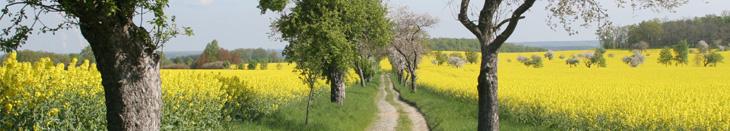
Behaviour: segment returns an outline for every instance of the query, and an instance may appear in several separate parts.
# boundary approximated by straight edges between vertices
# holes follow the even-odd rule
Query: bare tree
[[[410,87],[412,92],[416,92],[416,83],[417,77],[416,70],[423,54],[427,54],[428,50],[423,42],[430,36],[422,29],[432,27],[438,20],[426,14],[416,14],[409,11],[406,7],[402,7],[395,12],[391,18],[393,20],[394,32],[394,40],[390,47],[404,59],[405,66],[410,78],[411,83]]]
[[[525,18],[524,13],[532,7],[536,0],[511,0],[507,1],[497,0],[485,0],[478,14],[478,19],[475,21],[469,18],[469,8],[470,0],[461,0],[458,19],[466,29],[470,31],[479,40],[482,57],[478,78],[478,130],[482,131],[493,130],[499,130],[499,123],[497,93],[498,82],[497,75],[497,51],[515,30],[519,20]],[[547,10],[551,11],[552,15],[548,16],[551,27],[556,27],[560,25],[571,34],[578,33],[571,28],[572,23],[578,21],[582,22],[581,26],[588,26],[592,23],[596,23],[600,27],[605,27],[610,25],[607,19],[606,9],[595,0],[548,0]],[[645,9],[649,8],[656,9],[670,9],[686,3],[687,0],[618,0],[619,6],[630,5],[636,9]],[[554,24],[557,19],[559,24]],[[506,28],[502,28],[506,23]]]

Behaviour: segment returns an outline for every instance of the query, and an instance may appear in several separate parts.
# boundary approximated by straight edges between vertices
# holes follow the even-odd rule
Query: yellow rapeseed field
[[[162,130],[205,130],[218,128],[226,121],[234,119],[247,119],[259,117],[272,112],[282,105],[307,94],[309,90],[299,78],[299,74],[293,70],[293,66],[282,62],[283,68],[279,69],[273,68],[269,70],[162,70],[161,75],[164,107],[163,111]],[[100,75],[93,64],[86,61],[77,66],[73,65],[55,64],[46,58],[34,63],[20,62],[16,61],[16,53],[10,53],[0,66],[0,122],[0,129],[37,130],[65,129],[84,130],[104,130],[106,125],[104,99]],[[348,75],[349,82],[356,81],[354,75]],[[324,82],[318,82],[317,88],[323,87]],[[268,64],[273,67],[278,64]],[[76,64],[76,59],[71,62]]]
[[[716,67],[698,67],[691,59],[688,65],[678,66],[666,66],[658,63],[659,50],[650,50],[644,53],[648,55],[644,63],[635,69],[620,60],[625,56],[629,56],[631,52],[624,50],[609,50],[605,56],[609,65],[605,68],[587,68],[581,64],[577,67],[570,68],[560,56],[570,57],[574,54],[580,54],[593,52],[592,51],[557,51],[553,60],[544,59],[544,68],[528,68],[514,59],[519,56],[529,57],[533,55],[543,56],[544,52],[526,53],[501,53],[499,63],[499,98],[502,114],[524,122],[549,125],[570,129],[609,130],[621,129],[628,130],[730,130],[730,64],[721,63]],[[430,88],[439,92],[470,100],[477,100],[476,92],[478,64],[467,64],[460,69],[446,65],[435,65],[431,63],[433,56],[427,56],[421,63],[418,73],[418,83],[424,88]],[[721,52],[726,58],[730,57],[730,52]],[[390,68],[387,62],[383,62],[381,67]],[[689,58],[695,58],[691,53]]]

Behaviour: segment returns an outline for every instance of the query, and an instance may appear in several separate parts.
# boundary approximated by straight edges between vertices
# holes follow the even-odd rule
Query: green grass
[[[377,116],[377,109],[375,103],[375,98],[379,81],[375,80],[364,87],[359,86],[354,86],[346,88],[346,98],[343,105],[339,105],[330,102],[329,95],[329,90],[320,91],[314,96],[312,108],[309,115],[309,124],[305,125],[304,120],[307,102],[306,99],[296,101],[281,107],[280,110],[271,115],[258,120],[241,122],[232,122],[227,124],[226,130],[246,131],[251,130],[259,131],[264,130],[287,131],[291,130],[306,131],[337,131],[364,130],[372,123]]]
[[[401,92],[401,96],[407,101],[415,105],[424,115],[429,127],[433,130],[439,131],[443,130],[452,131],[476,130],[477,126],[477,105],[476,101],[465,100],[437,93],[427,88],[419,87],[416,93],[412,93],[409,88],[407,88],[397,83],[397,80],[393,79],[391,81],[395,82],[394,87]],[[547,127],[535,126],[510,120],[503,115],[500,115],[500,130],[521,131],[544,130],[554,130]]]
[[[386,85],[386,89],[384,89],[387,93],[386,98],[387,102],[394,106],[399,114],[398,123],[396,127],[396,131],[410,131],[412,127],[411,122],[411,121],[408,117],[408,115],[404,110],[402,106],[396,102],[396,98],[393,96],[395,95],[394,92],[389,89],[388,90]]]

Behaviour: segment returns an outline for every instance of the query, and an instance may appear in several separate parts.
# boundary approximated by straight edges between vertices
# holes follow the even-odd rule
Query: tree
[[[441,52],[442,51],[437,51],[435,54],[435,58],[437,65],[442,65],[447,61],[448,57],[448,55]]]
[[[464,62],[463,58],[454,56],[450,56],[448,62],[448,64],[455,67],[455,68],[459,68],[463,67],[464,63],[465,65],[465,60]]]
[[[92,63],[96,63],[96,60],[95,60],[93,52],[90,46],[87,46],[82,49],[82,50],[79,54],[79,60],[88,60]]]
[[[675,61],[675,65],[683,64],[687,64],[689,60],[689,56],[688,58],[689,52],[689,46],[687,41],[686,40],[682,40],[684,41],[681,41],[677,44],[673,46],[673,50],[676,55],[673,60]]]
[[[466,29],[470,31],[479,40],[482,58],[478,78],[477,90],[478,98],[478,130],[482,131],[493,130],[499,130],[499,123],[497,93],[497,64],[498,60],[497,55],[498,50],[513,33],[520,19],[524,18],[523,14],[533,6],[535,0],[524,0],[523,2],[515,1],[504,1],[500,0],[484,1],[484,5],[480,10],[476,22],[469,18],[468,12],[470,0],[461,0],[458,19]],[[551,11],[553,15],[549,18],[557,18],[562,24],[564,28],[572,34],[576,33],[569,26],[571,21],[583,21],[585,25],[596,22],[603,26],[610,25],[609,22],[605,22],[607,15],[604,8],[595,0],[551,0],[545,8]],[[648,8],[652,7],[669,8],[676,7],[684,3],[680,0],[661,1],[657,0],[639,0],[635,1],[620,1],[617,3],[623,3],[627,2],[635,8]],[[500,18],[502,12],[508,12],[506,19]],[[505,24],[507,24],[504,29],[500,28]]]
[[[472,64],[477,62],[478,60],[478,54],[476,52],[472,51],[466,51],[465,53],[467,61],[470,63],[472,63]]]
[[[650,44],[645,41],[638,41],[640,42],[636,43],[631,47],[635,50],[638,50],[642,52],[649,48],[650,46]]]
[[[658,63],[666,65],[670,65],[672,61],[673,58],[672,53],[670,48],[666,47],[664,48],[660,51],[660,52],[658,60]]]
[[[378,0],[364,0],[362,1],[355,1],[349,6],[353,6],[347,16],[345,21],[353,23],[362,23],[360,24],[353,24],[350,33],[351,38],[357,44],[356,49],[358,55],[357,56],[354,61],[354,68],[360,79],[361,86],[365,86],[365,82],[370,81],[375,74],[375,70],[374,66],[377,65],[375,58],[378,52],[387,49],[386,45],[390,43],[393,39],[392,26],[390,21],[386,18],[387,10]]]
[[[316,73],[328,80],[331,88],[331,101],[340,104],[344,103],[345,95],[345,73],[358,58],[358,46],[362,44],[383,44],[378,41],[381,34],[372,34],[366,32],[374,30],[372,24],[385,24],[376,22],[367,22],[369,18],[385,16],[384,14],[370,14],[379,11],[365,11],[384,8],[380,1],[370,0],[355,0],[351,1],[341,0],[302,0],[300,1],[294,1],[294,5],[290,12],[285,13],[272,25],[277,32],[279,32],[282,40],[290,43],[283,49],[287,60],[297,64],[296,69],[308,73]],[[264,14],[267,10],[277,11],[282,11],[288,1],[286,0],[261,0],[259,7]]]
[[[212,41],[208,43],[203,51],[204,55],[205,54],[208,63],[209,62],[219,61],[221,59],[217,59],[220,57],[218,57],[220,53],[220,49],[221,49],[219,45],[217,40],[212,40]],[[205,63],[207,62],[203,62],[203,64]]]
[[[705,55],[704,56],[704,61],[703,65],[706,67],[710,66],[713,67],[717,65],[715,64],[722,62],[724,58],[721,54],[714,51],[713,51]]]
[[[424,43],[429,37],[427,33],[423,29],[432,27],[437,21],[436,19],[426,14],[416,14],[408,10],[404,7],[397,10],[391,17],[393,21],[394,39],[391,48],[398,54],[405,60],[405,68],[409,75],[411,83],[410,86],[412,92],[416,92],[416,85],[417,75],[416,70],[423,54],[425,54],[429,51]]]
[[[97,62],[97,68],[101,74],[105,94],[107,127],[110,130],[159,130],[162,104],[160,88],[159,65],[159,55],[157,51],[165,42],[181,33],[192,35],[190,28],[177,28],[174,17],[167,16],[164,10],[168,5],[168,1],[139,0],[135,1],[102,1],[98,0],[90,1],[24,0],[9,0],[4,7],[0,19],[9,20],[11,24],[2,28],[3,32],[0,36],[0,49],[7,51],[15,50],[26,41],[30,34],[51,32],[78,27],[81,33],[90,45]],[[63,20],[56,24],[45,22],[39,17],[52,13],[59,14]],[[148,14],[152,15],[146,22],[134,23],[133,17]],[[148,28],[143,28],[140,24],[149,23]],[[34,13],[25,13],[31,8]]]
[[[627,56],[623,58],[623,62],[630,65],[632,67],[637,67],[641,64],[643,64],[644,60],[645,57],[642,55],[640,50],[632,50],[633,54],[631,56]]]

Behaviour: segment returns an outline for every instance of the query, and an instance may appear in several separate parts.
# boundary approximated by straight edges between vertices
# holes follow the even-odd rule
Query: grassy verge
[[[304,99],[290,103],[271,115],[255,121],[233,122],[226,125],[227,130],[245,131],[250,130],[260,131],[263,130],[281,130],[330,131],[357,130],[365,130],[377,116],[377,109],[375,103],[375,98],[379,81],[375,80],[364,87],[359,86],[348,87],[346,90],[346,98],[343,105],[338,105],[330,102],[328,90],[324,91],[320,91],[314,96],[312,108],[309,115],[309,124],[304,125],[304,118],[306,110],[307,101]]]
[[[395,82],[394,87],[401,93],[401,97],[410,103],[415,105],[424,115],[429,127],[433,130],[441,131],[442,130],[454,131],[471,130],[476,130],[477,126],[477,105],[476,101],[465,100],[437,93],[427,88],[420,87],[416,93],[412,93],[409,89],[397,83],[395,79],[391,80]],[[547,127],[542,127],[534,126],[505,119],[504,115],[500,115],[500,130],[516,130],[520,131],[527,130],[554,130]]]
[[[387,88],[390,87],[386,85],[384,90],[385,90],[387,94],[386,97],[387,102],[394,106],[399,114],[398,121],[398,123],[396,127],[396,131],[410,131],[412,127],[411,122],[411,121],[408,116],[408,115],[404,110],[402,106],[396,102],[396,97],[394,97],[394,93],[396,93]]]

